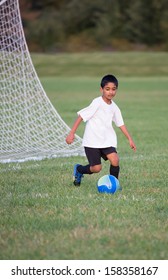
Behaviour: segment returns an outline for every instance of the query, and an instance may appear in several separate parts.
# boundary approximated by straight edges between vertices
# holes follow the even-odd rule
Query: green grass
[[[87,163],[86,157],[75,157],[56,159],[46,159],[42,161],[32,161],[21,163],[0,164],[0,259],[83,259],[162,259],[168,260],[168,206],[167,184],[168,150],[167,141],[168,137],[167,124],[168,79],[166,75],[156,74],[151,60],[150,72],[146,75],[138,74],[140,70],[130,72],[129,75],[119,75],[119,88],[115,101],[121,109],[127,126],[137,145],[137,152],[135,153],[131,150],[125,137],[118,130],[118,149],[121,169],[120,180],[123,190],[113,195],[101,194],[97,192],[96,183],[99,177],[108,173],[109,166],[107,162],[103,162],[103,168],[102,173],[85,176],[80,189],[72,186],[72,172],[73,166],[76,162]],[[75,60],[75,54],[62,54],[65,58],[63,67],[58,65],[57,71],[64,68],[66,75],[59,75],[47,77],[49,73],[48,56],[37,55],[34,59],[45,66],[44,70],[46,76],[41,73],[41,81],[51,101],[67,124],[71,126],[76,116],[76,111],[89,104],[92,99],[99,95],[99,82],[105,68],[101,69],[102,73],[97,68],[98,63],[90,54],[85,55],[85,64],[92,64],[92,72],[97,73],[93,75],[84,71],[72,76],[66,72],[71,60]],[[146,58],[143,65],[139,54],[132,53],[132,56],[139,60],[142,65],[141,69],[145,69],[145,61],[155,54],[140,54]],[[124,54],[113,54],[117,62],[111,67],[122,65]],[[166,64],[166,54],[160,54],[155,59],[161,66],[160,56],[164,55],[163,65]],[[101,54],[100,66],[108,55]],[[77,133],[82,136],[84,126],[82,124]],[[129,70],[129,59],[125,68]],[[72,65],[72,74],[76,71]],[[76,59],[83,54],[76,54]],[[125,55],[131,57],[131,53]],[[42,71],[37,67],[38,72]]]
[[[168,56],[167,52],[104,52],[94,52],[92,53],[75,53],[71,54],[67,53],[62,53],[55,55],[32,54],[34,65],[38,72],[39,76],[49,76],[64,77],[64,79],[67,77],[78,77],[76,76],[96,77],[100,78],[103,74],[113,72],[118,77],[129,77],[136,76],[140,77],[155,76],[163,76],[167,77],[168,69]]]

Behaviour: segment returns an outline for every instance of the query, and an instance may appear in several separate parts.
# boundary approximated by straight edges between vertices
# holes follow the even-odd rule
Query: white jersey
[[[82,143],[84,147],[99,148],[106,148],[111,146],[116,148],[117,146],[117,137],[112,125],[113,121],[117,127],[124,125],[123,119],[119,108],[112,100],[112,104],[108,104],[104,101],[102,97],[96,97],[89,106],[77,112],[77,114],[81,116],[83,120],[86,124]]]

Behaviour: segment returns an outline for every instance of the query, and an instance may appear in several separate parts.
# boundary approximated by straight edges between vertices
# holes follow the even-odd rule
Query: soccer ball
[[[98,192],[103,193],[108,193],[113,194],[117,191],[122,189],[121,187],[118,179],[112,175],[105,175],[103,176],[98,180],[97,185]]]

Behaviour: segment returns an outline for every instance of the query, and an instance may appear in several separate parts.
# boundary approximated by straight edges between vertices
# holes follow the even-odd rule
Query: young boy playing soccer
[[[109,160],[110,164],[110,174],[118,178],[119,174],[119,158],[116,150],[117,146],[117,137],[112,125],[113,121],[117,127],[119,127],[128,140],[130,146],[135,152],[136,146],[124,123],[121,112],[118,106],[114,103],[113,98],[115,97],[118,87],[118,81],[116,77],[112,75],[107,75],[102,78],[100,90],[101,90],[102,96],[98,97],[93,100],[89,106],[77,112],[78,116],[69,134],[66,139],[67,144],[71,144],[74,139],[76,130],[82,121],[86,122],[86,124],[82,143],[84,147],[85,151],[89,164],[84,166],[77,163],[74,167],[74,186],[80,186],[83,174],[88,174],[97,173],[101,171],[102,167],[101,162],[101,157],[105,160]]]

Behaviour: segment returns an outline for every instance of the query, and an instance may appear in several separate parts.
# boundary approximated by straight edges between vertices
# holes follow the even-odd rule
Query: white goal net
[[[18,0],[0,0],[0,162],[24,161],[31,159],[41,159],[47,157],[59,157],[83,154],[83,149],[81,145],[81,138],[76,136],[74,143],[70,145],[66,144],[65,139],[70,130],[51,103],[46,94],[35,71],[27,46],[22,25]]]

